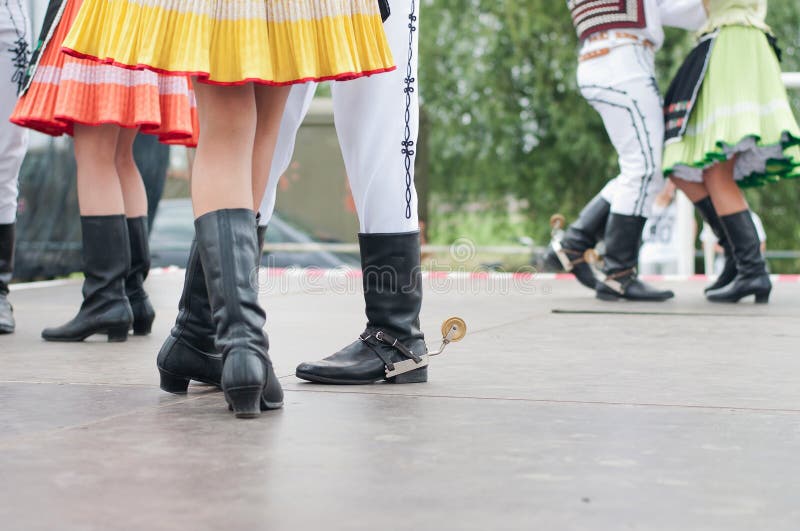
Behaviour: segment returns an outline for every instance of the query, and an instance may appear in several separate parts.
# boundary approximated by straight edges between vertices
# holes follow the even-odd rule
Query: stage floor
[[[18,321],[18,333],[0,338],[0,527],[3,531],[174,530],[605,530],[797,530],[800,516],[796,497],[800,470],[800,282],[776,283],[771,305],[714,306],[704,301],[701,281],[663,282],[679,295],[665,304],[602,303],[573,281],[560,279],[428,277],[422,323],[432,346],[437,347],[441,321],[455,314],[465,318],[470,328],[467,338],[433,360],[428,384],[339,387],[303,384],[293,376],[297,362],[319,358],[355,339],[365,322],[357,279],[344,275],[336,281],[313,275],[269,275],[264,281],[262,301],[267,310],[271,355],[286,391],[286,407],[251,421],[237,420],[227,411],[221,391],[195,384],[184,398],[159,391],[155,356],[175,317],[182,272],[165,270],[151,276],[147,286],[159,314],[152,335],[113,345],[95,338],[83,344],[45,343],[38,337],[42,328],[68,320],[80,304],[79,280],[15,287],[12,297]]]

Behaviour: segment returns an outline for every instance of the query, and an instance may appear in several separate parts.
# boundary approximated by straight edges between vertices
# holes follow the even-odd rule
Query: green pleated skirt
[[[703,170],[716,163],[736,157],[734,177],[741,187],[757,186],[783,179],[800,177],[800,128],[791,108],[786,90],[781,80],[780,64],[764,33],[756,28],[737,26],[721,28],[712,49],[706,74],[683,136],[667,144],[664,155],[664,175],[677,177],[694,182],[701,182]]]

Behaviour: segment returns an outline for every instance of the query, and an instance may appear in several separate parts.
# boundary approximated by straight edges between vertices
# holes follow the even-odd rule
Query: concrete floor
[[[287,393],[285,408],[254,421],[237,420],[227,411],[220,391],[196,385],[185,398],[159,391],[154,357],[174,318],[182,273],[153,275],[147,285],[159,313],[153,335],[122,343],[52,344],[39,340],[40,329],[69,319],[81,300],[77,282],[18,289],[11,293],[19,323],[18,333],[0,338],[0,524],[2,531],[175,530],[413,530],[798,530],[800,507],[795,497],[800,479],[800,307],[800,283],[777,284],[771,305],[711,306],[702,299],[702,282],[669,283],[679,298],[659,306],[601,302],[570,280],[538,280],[516,285],[491,281],[430,281],[422,321],[433,345],[442,319],[460,314],[470,325],[469,336],[432,362],[430,383],[404,386],[326,387],[301,383],[292,375],[297,362],[320,357],[352,340],[364,327],[359,293],[320,281],[274,279],[264,288],[273,358]]]

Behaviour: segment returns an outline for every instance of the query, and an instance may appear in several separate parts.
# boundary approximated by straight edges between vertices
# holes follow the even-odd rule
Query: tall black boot
[[[133,311],[133,335],[147,335],[151,333],[153,322],[155,318],[155,312],[144,288],[144,282],[149,272],[151,262],[150,258],[148,222],[146,217],[127,218],[127,222],[131,249],[131,268],[125,282],[126,292]]]
[[[604,300],[626,299],[636,301],[663,301],[674,297],[674,293],[669,290],[658,290],[640,281],[637,277],[637,270],[639,251],[646,218],[639,216],[630,216],[610,213],[605,234],[605,241],[606,247],[604,271],[606,278],[597,282],[597,298]]]
[[[705,288],[704,293],[721,288],[731,283],[736,276],[737,272],[736,263],[734,258],[732,249],[710,197],[708,196],[694,204],[704,220],[708,223],[718,240],[719,245],[725,250],[725,262],[723,270],[715,282]]]
[[[725,287],[707,292],[707,300],[714,302],[737,302],[741,299],[753,294],[757,303],[767,303],[771,292],[772,286],[766,267],[766,263],[761,253],[758,233],[749,209],[741,212],[725,216],[719,218],[732,248],[732,254],[736,260],[737,274],[733,281]]]
[[[596,277],[591,266],[584,260],[584,252],[594,247],[603,236],[610,211],[610,203],[598,194],[582,210],[577,220],[568,227],[563,238],[560,242],[561,250],[563,254],[559,255],[555,248],[556,243],[552,241],[545,257],[545,264],[550,271],[567,271],[572,272],[580,283],[591,289],[595,289],[596,283]]]
[[[201,259],[216,333],[215,347],[222,354],[223,364],[221,383],[226,399],[238,418],[258,417],[261,410],[280,408],[283,403],[283,393],[268,354],[268,340],[263,328],[267,317],[259,304],[253,274],[259,253],[253,211],[246,209],[224,209],[208,213],[195,220],[197,244]]]
[[[9,334],[14,332],[15,328],[15,322],[13,314],[13,308],[8,300],[9,286],[12,277],[14,261],[15,235],[15,224],[0,224],[0,334]]]
[[[190,380],[221,386],[222,357],[217,351],[215,345],[215,330],[203,270],[196,240],[192,243],[186,271],[183,290],[179,302],[179,312],[169,336],[160,349],[157,359],[157,366],[160,374],[161,390],[178,394],[186,393]]]
[[[302,363],[296,369],[296,377],[312,382],[336,384],[367,384],[386,379],[386,371],[393,369],[395,363],[408,359],[418,360],[427,353],[424,336],[420,329],[419,315],[422,299],[419,232],[394,234],[360,234],[359,239],[362,263],[364,295],[368,320],[366,329],[355,342],[321,361]],[[423,367],[387,380],[393,383],[417,383],[427,381],[427,367]]]
[[[83,286],[83,302],[77,316],[61,327],[45,329],[42,333],[44,340],[70,342],[81,341],[94,334],[100,333],[108,335],[108,340],[114,342],[127,340],[129,330],[133,320],[133,314],[125,292],[125,282],[131,263],[127,224],[124,215],[111,215],[109,216],[81,216],[83,267],[85,278]]]
[[[193,380],[221,387],[222,363],[222,356],[218,353],[214,344],[215,332],[202,265],[195,239],[192,243],[186,271],[183,291],[180,298],[178,316],[169,336],[160,349],[157,359],[157,366],[160,374],[161,390],[177,394],[183,394],[187,392],[190,381]],[[267,226],[257,226],[257,240],[259,251],[257,263],[260,263],[261,251]]]

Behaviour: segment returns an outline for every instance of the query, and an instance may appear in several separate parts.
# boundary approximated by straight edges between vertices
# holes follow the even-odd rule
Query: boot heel
[[[152,326],[154,319],[150,319],[146,321],[133,322],[133,334],[136,336],[142,336],[151,334],[152,330]]]
[[[397,376],[388,380],[389,383],[398,384],[404,384],[423,383],[428,381],[428,367],[424,367]]]
[[[174,394],[187,394],[190,380],[187,378],[176,376],[159,369],[160,377],[160,387],[163,391]]]
[[[128,337],[128,326],[119,326],[117,327],[109,328],[107,332],[108,338],[108,342],[123,342],[127,341]]]
[[[227,401],[237,418],[255,418],[260,416],[261,412],[261,398],[263,391],[263,387],[239,387],[241,388],[225,389],[225,396]]]
[[[771,291],[765,291],[767,292],[756,293],[755,298],[755,302],[758,304],[768,304]]]

